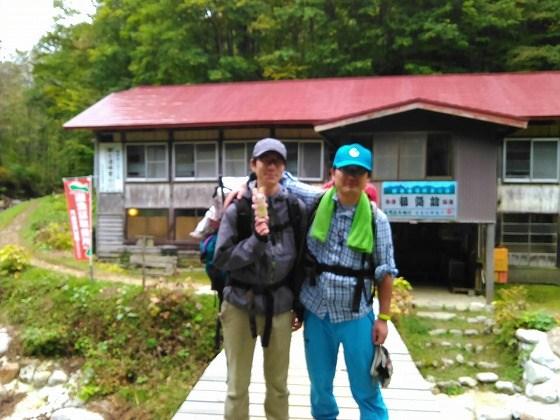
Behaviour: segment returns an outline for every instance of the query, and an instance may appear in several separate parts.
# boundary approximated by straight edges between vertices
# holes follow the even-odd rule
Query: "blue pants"
[[[324,420],[335,420],[339,412],[333,393],[333,381],[335,374],[339,344],[343,345],[345,362],[347,367],[352,395],[359,407],[361,420],[388,420],[388,413],[380,391],[379,383],[373,381],[370,373],[370,369],[375,350],[372,342],[371,334],[374,317],[372,312],[365,317],[355,320],[338,323],[329,322],[328,316],[322,320],[308,310],[304,317],[304,334],[306,361],[311,384],[311,403],[312,415],[315,419]]]

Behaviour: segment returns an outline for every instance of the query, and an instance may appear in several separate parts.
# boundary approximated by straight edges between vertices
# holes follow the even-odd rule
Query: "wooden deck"
[[[394,367],[394,372],[390,387],[382,391],[387,406],[389,410],[391,420],[435,420],[440,418],[439,410],[434,397],[429,389],[429,385],[419,373],[397,331],[390,322],[390,331],[386,345],[390,352]],[[175,415],[172,420],[215,420],[223,418],[223,412],[226,389],[226,360],[223,350],[210,364]],[[303,335],[301,330],[293,334],[290,358],[288,385],[290,392],[290,419],[311,419],[309,399],[309,383],[304,354]],[[359,420],[359,412],[350,392],[344,360],[341,349],[334,383],[335,387],[335,394],[340,411],[339,420]],[[265,419],[263,403],[265,392],[265,387],[262,369],[262,350],[258,341],[255,352],[250,390],[250,419]]]

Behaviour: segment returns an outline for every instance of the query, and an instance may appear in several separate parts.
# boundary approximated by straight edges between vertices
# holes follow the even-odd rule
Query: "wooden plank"
[[[392,420],[419,420],[440,418],[437,402],[430,391],[430,384],[423,379],[410,356],[396,329],[390,323],[390,333],[387,345],[391,352],[395,371],[389,388],[381,390]],[[198,382],[191,391],[187,399],[180,408],[173,420],[196,419],[206,420],[223,418],[223,412],[226,393],[226,358],[222,350],[207,368]],[[290,391],[290,419],[310,419],[309,384],[306,368],[302,333],[301,330],[293,334],[290,352],[290,365],[288,373],[288,387]],[[334,383],[334,393],[340,408],[339,420],[353,420],[359,417],[359,411],[350,391],[342,347],[339,353]],[[262,349],[258,343],[255,349],[253,366],[251,374],[250,397],[250,419],[265,419],[263,402],[266,390],[262,369],[263,359]]]

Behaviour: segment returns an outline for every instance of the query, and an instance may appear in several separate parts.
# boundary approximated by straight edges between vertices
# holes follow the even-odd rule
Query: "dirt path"
[[[0,230],[0,248],[9,244],[14,244],[26,248],[22,238],[22,231],[30,214],[36,210],[37,203],[32,203],[29,207],[13,219],[11,223],[3,229]],[[51,263],[42,259],[28,250],[31,255],[30,262],[32,266],[59,273],[75,277],[89,277],[89,269],[79,269],[67,267],[63,265]],[[112,282],[116,282],[134,285],[142,285],[142,280],[141,276],[120,275],[100,272],[96,272],[94,266],[94,279]],[[163,286],[164,287],[177,287],[177,285],[162,279],[146,277],[146,286],[151,287]],[[194,288],[203,292],[209,287],[204,285],[192,284]],[[72,258],[69,254],[68,258]]]

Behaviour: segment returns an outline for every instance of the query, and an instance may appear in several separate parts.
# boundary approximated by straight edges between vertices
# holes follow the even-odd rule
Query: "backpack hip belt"
[[[272,327],[272,319],[274,315],[274,297],[273,292],[283,286],[288,286],[288,282],[287,279],[265,286],[255,284],[255,285],[230,278],[227,284],[229,286],[240,288],[246,291],[246,296],[249,303],[248,309],[250,330],[253,338],[257,337],[255,304],[254,299],[255,295],[263,295],[265,300],[265,324],[261,341],[262,347],[267,347],[269,343]]]

